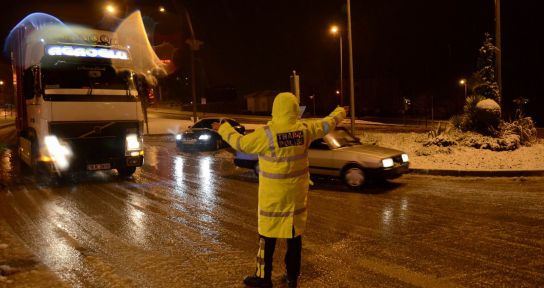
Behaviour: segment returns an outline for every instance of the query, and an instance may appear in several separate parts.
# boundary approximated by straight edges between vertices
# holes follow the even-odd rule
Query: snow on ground
[[[411,168],[422,169],[441,169],[464,170],[544,170],[544,140],[539,139],[539,142],[529,147],[522,147],[513,151],[496,152],[485,149],[478,149],[458,146],[444,147],[424,148],[421,142],[427,139],[428,135],[419,133],[392,133],[374,132],[370,131],[359,135],[364,143],[369,143],[402,150],[408,153],[411,161]],[[418,156],[424,150],[428,156]]]

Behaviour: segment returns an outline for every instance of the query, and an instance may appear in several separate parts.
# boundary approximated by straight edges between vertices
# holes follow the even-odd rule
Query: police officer
[[[251,287],[272,287],[271,275],[274,249],[277,238],[287,238],[287,251],[285,256],[286,272],[284,276],[289,287],[296,287],[300,271],[302,242],[300,237],[304,231],[307,217],[307,200],[309,184],[309,174],[308,147],[313,140],[322,137],[330,131],[335,129],[336,125],[346,117],[347,109],[338,107],[328,116],[320,120],[308,121],[298,120],[299,108],[298,99],[291,93],[280,93],[275,97],[272,110],[272,120],[262,127],[247,135],[241,135],[227,122],[214,125],[223,139],[229,143],[231,147],[239,151],[259,155],[258,230],[260,237],[255,274],[244,279],[244,283]]]

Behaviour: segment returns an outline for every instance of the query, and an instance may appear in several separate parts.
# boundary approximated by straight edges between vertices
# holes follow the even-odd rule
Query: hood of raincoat
[[[272,122],[279,123],[295,123],[297,120],[299,112],[299,105],[298,100],[294,94],[288,92],[284,92],[278,94],[275,98],[273,103],[272,112]]]

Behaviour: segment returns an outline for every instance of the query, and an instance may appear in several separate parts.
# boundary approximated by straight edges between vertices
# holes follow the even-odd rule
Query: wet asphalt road
[[[118,179],[113,171],[77,175],[60,183],[52,183],[22,171],[8,148],[0,154],[0,221],[34,254],[33,261],[42,263],[70,287],[240,287],[243,276],[253,272],[258,239],[256,233],[257,180],[250,171],[234,167],[230,152],[176,153],[172,137],[155,136],[146,138],[146,165],[129,180]],[[308,229],[303,238],[303,260],[300,287],[544,287],[544,178],[465,178],[407,175],[383,185],[367,187],[363,192],[348,191],[337,181],[319,179],[310,191]],[[276,250],[273,280],[276,287],[285,287],[281,281],[285,243],[281,240]],[[0,287],[16,287],[17,282],[4,286],[0,281]],[[46,287],[37,281],[34,287]],[[20,270],[28,269],[21,264]]]

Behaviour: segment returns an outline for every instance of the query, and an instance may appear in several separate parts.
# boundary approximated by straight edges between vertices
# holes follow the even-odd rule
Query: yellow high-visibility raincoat
[[[259,162],[258,229],[259,234],[271,238],[291,238],[301,235],[305,228],[307,216],[307,198],[309,186],[309,174],[308,147],[312,141],[325,135],[330,131],[334,130],[337,124],[345,118],[346,114],[345,110],[341,107],[336,108],[330,115],[320,120],[306,121],[298,120],[299,106],[297,98],[291,93],[279,93],[273,102],[272,119],[265,125],[246,135],[241,135],[228,123],[222,124],[218,131],[222,138],[226,141],[235,149],[245,153],[258,154]]]

